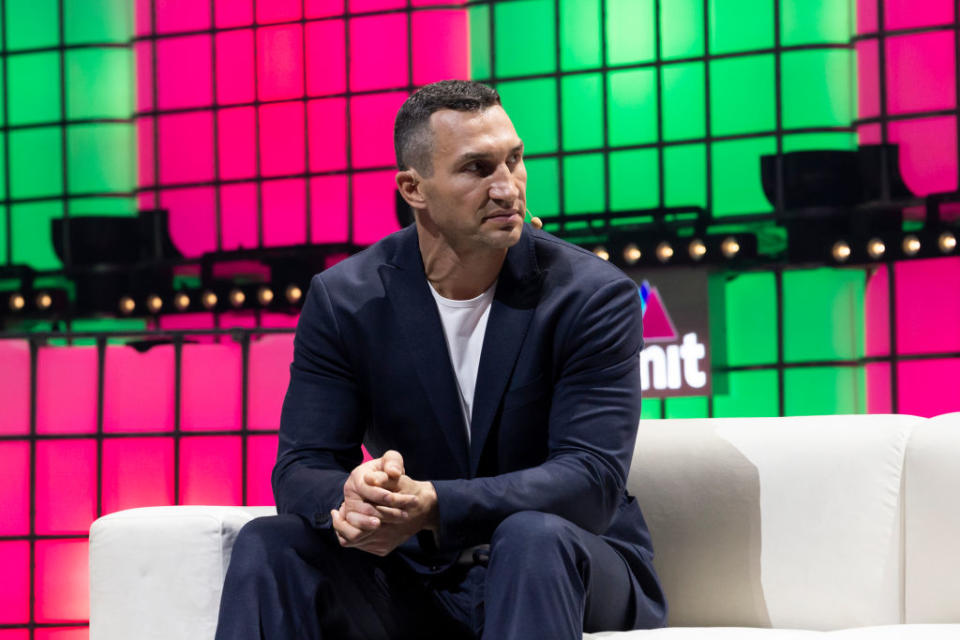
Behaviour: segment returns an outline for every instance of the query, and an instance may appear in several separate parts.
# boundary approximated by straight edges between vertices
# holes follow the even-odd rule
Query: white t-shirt
[[[465,420],[467,441],[470,442],[470,431],[473,401],[482,347],[490,309],[496,287],[496,283],[478,296],[469,300],[453,300],[442,297],[428,281],[427,285],[436,300],[453,368],[457,379],[460,401]]]

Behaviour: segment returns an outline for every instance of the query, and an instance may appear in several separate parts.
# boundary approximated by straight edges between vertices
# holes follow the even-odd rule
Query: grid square
[[[699,56],[704,55],[704,2],[700,0],[671,0],[670,2],[662,3],[660,7],[661,47],[661,57],[666,60]]]
[[[607,65],[634,64],[653,61],[656,56],[656,43],[654,29],[656,19],[653,0],[606,0]]]
[[[137,168],[138,172],[137,185],[141,187],[152,186],[155,182],[155,163],[156,157],[154,143],[154,118],[141,117],[136,119],[137,137]],[[140,208],[154,208],[152,206]]]
[[[213,117],[210,111],[163,114],[159,118],[159,162],[160,182],[166,185],[184,183],[206,182],[213,179]]]
[[[350,36],[349,52],[350,58],[350,90],[355,91],[363,91],[400,88],[408,86],[407,25],[406,15],[402,13],[373,16],[353,19],[349,22]]]
[[[159,109],[172,109],[207,106],[212,103],[212,72],[211,68],[212,52],[211,37],[206,34],[180,37],[164,38],[156,41],[156,71],[157,103]]]
[[[542,217],[556,216],[560,213],[559,192],[559,161],[555,158],[524,159],[528,177],[527,186],[527,204],[532,214]]]
[[[214,19],[215,27],[219,29],[251,25],[253,21],[253,0],[215,0]]]
[[[562,114],[561,112],[563,150],[579,150],[603,147],[603,81],[600,73],[568,75],[561,78]]]
[[[278,439],[277,435],[254,435],[247,438],[247,471],[245,480],[247,484],[247,495],[246,504],[258,506],[273,506],[275,503],[271,483],[271,475],[277,457]]]
[[[883,4],[885,15],[885,26],[886,30],[903,29],[937,25],[947,25],[954,21],[954,8],[955,2],[951,0],[925,0],[919,3],[906,0],[884,0]]]
[[[96,477],[97,471],[97,442],[91,439],[71,440],[36,441],[36,499],[35,530],[39,535],[74,534],[85,534],[96,517],[97,497]]]
[[[602,64],[601,37],[601,22],[602,14],[599,0],[560,0],[560,64],[563,71],[599,68]]]
[[[401,8],[406,5],[406,0],[348,0],[349,10],[354,13],[359,12],[369,12],[387,9]]]
[[[219,177],[226,180],[253,178],[257,172],[257,163],[255,131],[256,127],[254,107],[236,107],[217,111]]]
[[[713,200],[713,216],[720,216],[736,214],[767,213],[772,211],[772,207],[766,197],[762,187],[760,167],[760,155],[776,153],[776,144],[773,136],[740,140],[735,140],[713,143],[710,149],[713,172],[712,178]]]
[[[107,433],[155,432],[174,431],[174,382],[175,374],[173,345],[157,345],[142,353],[130,346],[118,345],[107,345],[104,367],[103,431]]]
[[[258,247],[257,185],[253,183],[223,185],[220,189],[221,209],[223,213],[221,229],[223,250],[252,249]]]
[[[140,111],[147,111],[154,109],[153,82],[146,79],[152,78],[153,68],[152,41],[143,41],[133,43],[133,51],[135,67],[136,109]]]
[[[501,96],[502,103],[509,114],[518,133],[524,142],[524,153],[529,154],[546,153],[556,151],[558,147],[557,104],[557,81],[552,78],[517,81],[499,83],[496,87]]]
[[[260,172],[262,176],[276,176],[303,173],[305,169],[305,146],[304,116],[305,106],[302,101],[261,105],[259,109],[259,132]]]
[[[258,99],[263,100],[281,100],[301,97],[304,92],[304,77],[303,58],[304,54],[303,31],[299,24],[261,28],[257,30],[257,67]],[[257,5],[259,15],[261,6],[267,4],[262,2]],[[271,2],[268,6],[274,6]]]
[[[12,257],[14,263],[26,263],[37,269],[56,270],[62,268],[62,263],[53,248],[51,233],[52,220],[63,216],[63,202],[39,202],[35,203],[15,205],[10,208],[11,215],[13,246]]]
[[[89,347],[45,347],[38,349],[37,364],[37,419],[36,426],[38,434],[91,434],[97,432],[97,377],[98,357],[96,349]]]
[[[708,415],[708,403],[706,397],[672,397],[663,399],[664,411],[664,417],[668,419],[679,419],[706,418]]]
[[[235,104],[252,102],[254,98],[254,72],[255,68],[253,31],[248,28],[217,33],[215,37],[216,55],[216,97],[219,104]]]
[[[783,136],[783,151],[786,153],[805,150],[856,150],[857,142],[854,133],[841,131],[839,132],[809,133],[788,134]]]
[[[284,246],[306,243],[306,181],[300,178],[265,181],[262,186],[263,218],[263,246]]]
[[[305,0],[305,5],[304,9],[306,18],[322,17],[343,14],[345,9],[345,0]]]
[[[67,119],[120,118],[128,118],[132,116],[134,105],[133,68],[133,57],[130,49],[107,48],[90,48],[65,51],[67,99],[66,104]]]
[[[12,628],[0,629],[0,640],[30,640],[30,633],[29,629],[24,627],[25,628]],[[26,590],[30,590],[28,586]]]
[[[30,493],[29,488],[31,443],[27,441],[0,441],[0,504],[5,505],[0,512],[0,536],[28,535],[30,531]]]
[[[709,49],[711,54],[718,54],[748,51],[770,48],[774,47],[774,12],[773,3],[769,0],[712,0],[709,7]]]
[[[717,136],[751,133],[774,130],[776,125],[774,59],[772,55],[763,55],[714,60],[710,62],[710,87],[711,133]]]
[[[213,345],[185,344],[182,351],[181,426],[182,431],[213,430],[232,430],[241,428],[241,386],[242,364],[240,346],[235,344]]]
[[[858,114],[860,118],[866,118],[878,116],[880,112],[878,41],[872,39],[860,41],[855,44],[857,63],[857,90],[856,97],[858,105]]]
[[[960,394],[957,394],[957,381],[960,377],[960,359],[956,358],[910,361],[898,362],[898,411],[905,414],[931,417],[960,410]]]
[[[784,129],[796,128],[842,126],[849,126],[853,116],[853,98],[854,92],[853,63],[850,50],[821,50],[791,51],[782,54],[781,62],[782,72],[782,116]]]
[[[653,143],[657,141],[657,98],[655,69],[643,68],[611,72],[608,76],[608,137],[610,146],[618,146]]]
[[[35,629],[34,634],[34,640],[89,640],[89,627],[72,627],[44,627]]]
[[[276,335],[263,337],[253,342],[250,347],[249,364],[248,425],[250,429],[261,430],[269,430],[278,429],[282,404],[290,378],[290,365],[293,359],[293,335]]]
[[[436,81],[447,79],[469,79],[469,57],[467,49],[468,35],[467,15],[465,11],[461,10],[436,10],[415,12],[411,14],[412,28],[412,49],[411,53],[413,72],[412,76],[414,85],[423,85]]]
[[[663,415],[662,400],[655,398],[643,398],[641,401],[641,419],[662,419]]]
[[[348,180],[345,174],[318,177],[310,179],[311,233],[310,241],[315,243],[344,242],[349,241],[348,204]]]
[[[953,31],[933,32],[889,37],[886,41],[887,103],[890,113],[897,114],[956,108],[956,62],[955,39]]]
[[[0,624],[26,624],[30,619],[29,604],[30,582],[30,560],[29,543],[25,541],[0,541],[0,566],[4,566],[4,580],[0,581]]]
[[[395,170],[356,173],[351,176],[353,199],[353,241],[359,244],[371,244],[400,228],[395,214]]]
[[[864,345],[863,326],[863,310],[865,283],[865,273],[860,270],[841,270],[829,268],[794,270],[783,272],[784,359],[788,362],[805,362],[823,360],[844,360],[862,357]]]
[[[180,504],[190,504],[242,505],[241,440],[240,436],[188,436],[180,440]]]
[[[761,370],[757,371],[743,371],[715,374],[713,402],[714,417],[773,417],[779,414],[779,396],[777,372],[773,370]],[[727,393],[715,393],[718,387],[727,389]]]
[[[303,0],[272,0],[269,2],[260,2],[256,3],[256,19],[259,24],[267,24],[275,22],[280,22],[298,20],[302,17]]]
[[[706,146],[702,144],[682,145],[665,147],[663,152],[664,172],[664,200],[666,206],[700,206],[706,208],[707,204],[707,191]]]
[[[912,120],[899,120],[888,123],[889,141],[899,144],[900,171],[908,188],[916,195],[923,196],[933,193],[957,190],[958,180],[957,118],[950,116]]]
[[[588,213],[599,213],[603,211],[605,196],[604,192],[606,168],[604,155],[599,153],[570,155],[563,158],[564,182],[564,211],[569,214]]]
[[[656,149],[638,149],[636,150],[614,151],[609,154],[610,172],[610,208],[615,211],[622,210],[653,208],[659,206],[659,161]]]
[[[136,183],[135,168],[126,151],[133,149],[136,142],[134,125],[125,123],[103,123],[99,124],[72,125],[67,127],[68,177],[68,190],[71,194],[92,193],[125,192],[132,191]]]
[[[331,98],[309,101],[307,107],[309,142],[308,148],[309,156],[309,170],[313,172],[343,170],[347,168],[346,98]]]
[[[485,80],[490,77],[491,71],[490,16],[490,5],[483,4],[479,5],[473,5],[468,8],[469,17],[468,21],[469,27],[470,59],[470,78],[476,80]]]
[[[104,513],[111,513],[125,509],[147,506],[162,506],[174,504],[174,442],[172,437],[151,438],[105,438],[103,444],[102,502]]]
[[[852,3],[848,0],[780,0],[781,44],[787,46],[818,44],[849,44],[853,32],[852,17]]]
[[[35,603],[34,612],[36,621],[41,623],[75,621],[86,621],[89,613],[89,585],[88,540],[40,540],[36,542],[35,593]]]
[[[133,4],[127,0],[64,0],[64,38],[66,44],[126,43],[130,40],[132,33],[133,15]]]
[[[556,52],[555,5],[554,0],[521,0],[515,2],[493,3],[495,62],[495,72],[498,77],[512,77],[524,75],[556,72]]]
[[[895,267],[896,297],[897,353],[916,354],[960,351],[960,297],[953,294],[960,288],[960,258],[952,257],[898,262]]]
[[[868,275],[865,290],[865,355],[869,357],[890,355],[891,351],[890,336],[889,281],[888,269],[887,265],[879,265]]]
[[[57,46],[59,42],[59,17],[58,0],[6,0],[5,4],[6,14],[4,18],[4,25],[6,33],[6,49],[9,51]]]
[[[352,166],[356,168],[395,166],[396,161],[393,143],[393,123],[396,113],[407,97],[406,91],[352,97],[350,101]]]
[[[175,33],[189,31],[206,30],[211,28],[210,2],[198,2],[194,0],[164,0],[160,2],[151,2],[154,8],[157,33]]]
[[[719,321],[719,326],[711,325],[711,335],[721,336],[720,344],[713,349],[712,358],[715,367],[726,367],[775,364],[777,360],[777,326],[776,289],[774,273],[740,273],[729,279],[723,276],[716,276],[724,279],[718,292],[723,296],[719,299],[711,299],[711,309],[717,304],[717,315],[714,319]]]
[[[866,408],[865,376],[862,367],[804,367],[785,370],[785,416],[855,414],[865,413]]]
[[[885,414],[894,413],[891,392],[891,363],[884,362],[882,363],[869,363],[865,365],[866,389],[866,407],[867,413],[876,414]]]
[[[208,251],[213,251],[216,247],[216,229],[214,195],[212,186],[199,188],[165,189],[160,193],[160,207],[169,210],[169,225],[170,236],[175,246],[187,257],[197,257]]]
[[[0,369],[0,404],[3,408],[3,419],[0,423],[0,435],[21,435],[29,433],[30,425],[30,356],[29,345],[26,340],[17,340],[5,339],[0,341],[0,360],[6,365]]]
[[[33,124],[59,121],[62,117],[60,105],[60,64],[59,55],[53,52],[11,55],[7,57],[7,72],[8,120],[10,125]]]
[[[306,24],[307,93],[312,96],[341,93],[346,90],[345,31],[343,20],[325,20],[318,22],[314,22]]]
[[[45,197],[61,195],[63,191],[62,160],[61,142],[62,130],[58,127],[46,127],[10,131],[8,135],[10,160],[9,169],[10,175],[11,197],[16,199]]]
[[[696,139],[705,137],[706,118],[706,84],[704,63],[699,62],[666,65],[661,68],[662,80],[663,120],[663,137],[665,141],[672,141],[688,139]]]

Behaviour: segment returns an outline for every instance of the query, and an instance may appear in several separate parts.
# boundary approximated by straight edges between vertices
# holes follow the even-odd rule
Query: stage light
[[[135,302],[132,298],[128,296],[123,296],[119,301],[118,306],[120,311],[125,315],[130,315],[134,311],[136,306]]]
[[[151,313],[158,313],[161,309],[163,305],[163,301],[159,296],[155,295],[151,295],[147,298],[146,305],[148,309]]]
[[[257,297],[259,302],[262,306],[266,306],[270,304],[274,298],[274,294],[272,290],[268,287],[264,286],[259,289]]]
[[[630,265],[633,265],[640,260],[642,256],[642,252],[635,244],[631,243],[624,248],[623,257],[626,263]]]
[[[217,305],[218,299],[217,295],[213,292],[209,290],[203,293],[202,299],[202,303],[205,308],[209,310],[213,309]]]
[[[904,238],[902,245],[903,252],[908,256],[914,256],[921,250],[921,243],[919,239],[916,235],[910,234]]]
[[[9,297],[9,307],[12,311],[16,312],[20,311],[25,308],[26,302],[24,296],[18,293],[16,293]]]
[[[724,239],[721,245],[721,251],[726,258],[731,259],[737,255],[740,251],[741,247],[738,241],[733,237],[729,237]]]
[[[688,251],[690,256],[694,261],[698,261],[703,258],[707,251],[706,245],[700,239],[694,239],[689,243]]]
[[[938,245],[942,253],[951,253],[957,246],[957,240],[955,235],[948,231],[941,234],[938,239]]]
[[[873,259],[880,259],[886,253],[886,247],[884,242],[878,238],[872,238],[867,245],[867,252]]]
[[[53,300],[51,296],[46,292],[40,292],[36,297],[35,302],[38,309],[44,310],[48,310],[52,305]]]
[[[182,292],[178,293],[174,296],[174,306],[180,311],[185,311],[189,307],[190,303],[190,299],[188,295]]]
[[[301,289],[295,285],[289,285],[285,291],[285,295],[289,303],[294,304],[298,303],[301,299],[303,294]]]
[[[245,303],[246,297],[243,291],[235,288],[229,293],[229,298],[231,305],[237,308],[241,307]]]
[[[609,261],[610,255],[608,251],[604,246],[598,246],[593,249],[593,253],[600,258],[605,261]]]
[[[672,247],[669,243],[665,242],[661,242],[656,249],[656,256],[660,262],[665,263],[669,261],[674,255],[674,251]]]
[[[834,259],[838,262],[844,262],[851,256],[851,247],[844,241],[838,241],[833,246],[831,252]]]

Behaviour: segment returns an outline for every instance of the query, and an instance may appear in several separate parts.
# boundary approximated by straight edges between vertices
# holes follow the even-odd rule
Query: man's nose
[[[505,201],[511,205],[519,196],[520,192],[516,177],[505,164],[501,164],[497,169],[492,177],[489,193],[491,199],[501,201]]]

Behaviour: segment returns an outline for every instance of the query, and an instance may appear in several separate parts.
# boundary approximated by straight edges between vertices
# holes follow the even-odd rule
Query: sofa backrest
[[[900,623],[904,619],[901,486],[906,447],[913,428],[926,421],[915,417],[870,415],[775,418],[641,421],[628,487],[641,503],[653,539],[655,560],[670,606],[669,624],[679,626],[746,626],[827,629]]]
[[[905,588],[905,623],[960,623],[960,413],[952,413],[928,420],[916,427],[908,444],[905,471],[905,492],[904,561],[906,573]]]

